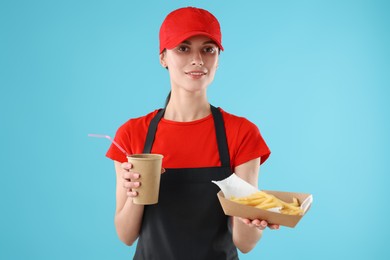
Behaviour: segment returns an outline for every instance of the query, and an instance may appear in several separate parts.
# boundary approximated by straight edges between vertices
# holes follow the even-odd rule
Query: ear
[[[164,51],[159,55],[160,63],[164,68],[167,68],[167,64],[165,60],[165,51]]]

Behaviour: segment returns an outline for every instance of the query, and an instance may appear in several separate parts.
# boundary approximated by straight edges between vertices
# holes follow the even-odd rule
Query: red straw
[[[108,135],[94,134],[88,134],[89,138],[90,137],[105,138],[109,140],[121,151],[127,156],[129,156],[129,154],[116,142],[109,136]]]

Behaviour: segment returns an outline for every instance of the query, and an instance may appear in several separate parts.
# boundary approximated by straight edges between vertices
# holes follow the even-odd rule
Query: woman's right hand
[[[137,191],[132,190],[133,188],[137,188],[141,186],[141,182],[138,180],[140,176],[140,174],[131,171],[132,165],[131,163],[126,162],[121,164],[121,173],[123,184],[123,188],[125,188],[128,197],[135,197],[138,195]]]
[[[139,181],[140,175],[141,174],[137,173],[131,171],[132,167],[132,164],[128,162],[125,162],[121,164],[121,174],[122,178],[123,186],[126,190],[127,196],[132,198],[138,196],[138,192],[131,189],[136,188],[137,188],[141,186],[141,182]],[[161,168],[161,173],[165,172],[165,168]]]

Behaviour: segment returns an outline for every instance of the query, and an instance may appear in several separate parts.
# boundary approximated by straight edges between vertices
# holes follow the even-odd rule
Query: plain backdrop
[[[259,187],[265,189],[311,193],[314,197],[312,208],[295,228],[282,228],[278,231],[265,230],[262,240],[253,251],[245,255],[240,254],[240,259],[390,259],[386,240],[390,231],[388,223],[389,148],[390,46],[390,1],[363,0],[195,1],[118,1],[53,0],[19,1],[3,0],[0,4],[0,107],[1,123],[0,206],[0,259],[131,259],[136,246],[127,247],[117,238],[113,222],[115,206],[115,176],[113,162],[104,156],[110,141],[86,137],[88,133],[115,135],[116,129],[129,118],[141,116],[162,106],[170,87],[168,73],[158,63],[158,33],[161,22],[170,11],[183,6],[195,6],[207,9],[217,16],[222,26],[224,51],[220,56],[220,65],[215,79],[208,92],[211,103],[231,113],[246,117],[257,125],[272,151],[271,157],[260,169]]]

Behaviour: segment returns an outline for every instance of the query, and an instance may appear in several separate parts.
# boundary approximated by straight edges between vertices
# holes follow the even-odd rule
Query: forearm
[[[235,245],[242,253],[246,253],[252,250],[260,239],[262,235],[262,230],[244,223],[238,218],[236,217],[232,217],[233,219],[233,241]]]
[[[248,222],[247,224],[241,219],[237,217],[232,217],[233,227],[233,241],[238,249],[242,252],[246,253],[253,249],[262,236],[262,230],[256,227],[252,224],[249,224],[251,220],[245,220]],[[253,186],[257,188],[258,179],[258,175],[260,167],[260,157],[235,167],[235,171],[236,175],[247,182]]]
[[[134,176],[127,176],[130,174],[128,169],[131,168],[131,165],[122,164],[119,162],[115,161],[115,168],[117,180],[116,183],[116,209],[114,221],[116,230],[118,235],[119,239],[127,245],[131,245],[135,242],[138,237],[142,222],[142,219],[144,210],[144,206],[142,205],[133,204],[133,200],[132,197],[128,196],[128,192],[129,188],[124,187]]]
[[[139,235],[139,233],[142,223],[142,219],[144,210],[144,206],[142,205],[133,204],[132,198],[128,198],[125,203],[122,209],[116,212],[115,217],[115,225],[116,229],[119,239],[127,245],[131,245],[135,242]]]

